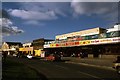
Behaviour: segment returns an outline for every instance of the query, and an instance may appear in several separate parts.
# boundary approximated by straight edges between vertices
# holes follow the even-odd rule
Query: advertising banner
[[[78,42],[81,44],[79,45],[87,45],[91,43],[91,41],[89,40],[86,40]]]
[[[116,37],[114,38],[108,38],[100,39],[86,40],[79,41],[75,41],[71,42],[73,41],[69,42],[65,42],[53,44],[45,45],[44,48],[48,48],[59,47],[65,47],[78,46],[88,45],[97,44],[95,45],[99,44],[103,44],[112,43],[120,42],[120,37]]]
[[[25,48],[19,48],[19,51],[33,51],[33,47],[27,47]]]
[[[56,44],[50,44],[50,47],[56,47]]]
[[[117,38],[111,38],[99,39],[91,40],[91,44],[104,44],[111,43],[120,42],[120,37],[115,37]]]

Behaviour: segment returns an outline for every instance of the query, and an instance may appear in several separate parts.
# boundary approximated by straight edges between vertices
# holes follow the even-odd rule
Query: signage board
[[[63,42],[54,44],[54,43],[46,45],[44,45],[44,48],[48,48],[59,47],[65,47],[78,46],[88,45],[97,44],[102,44],[113,43],[120,42],[120,37],[115,37],[117,38],[109,38],[99,39],[87,40],[77,41]]]

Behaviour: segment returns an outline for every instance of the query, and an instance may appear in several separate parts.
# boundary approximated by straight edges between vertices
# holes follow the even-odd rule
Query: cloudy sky
[[[71,1],[73,2],[2,2],[2,8],[7,12],[10,17],[9,19],[5,18],[0,18],[0,22],[2,22],[3,37],[3,41],[20,41],[22,42],[31,41],[35,39],[41,38],[50,39],[55,39],[55,36],[61,34],[77,31],[93,28],[98,27],[107,28],[111,27],[116,23],[118,22],[118,3],[116,2],[74,2],[75,0]]]

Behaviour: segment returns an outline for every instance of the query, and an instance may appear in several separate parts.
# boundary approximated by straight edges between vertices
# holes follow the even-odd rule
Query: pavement
[[[99,67],[109,69],[115,70],[112,68],[114,63],[112,63],[116,60],[109,58],[85,58],[71,57],[64,57],[61,59],[66,60],[66,63],[78,64],[91,66],[95,67]]]

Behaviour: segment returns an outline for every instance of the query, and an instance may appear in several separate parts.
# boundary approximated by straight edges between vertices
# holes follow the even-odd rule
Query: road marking
[[[78,71],[78,73],[86,75],[100,80],[106,80],[104,79],[100,79],[102,78],[89,74],[84,72]]]
[[[86,75],[100,80],[104,80],[106,79],[101,79],[101,78],[87,73],[79,71],[77,71],[78,73]],[[54,65],[63,69],[69,70],[69,68],[57,65]]]
[[[67,63],[75,64],[88,66],[94,67],[106,69],[114,71],[116,70],[111,67],[103,66],[90,64],[85,63],[81,63],[69,62],[64,62]]]
[[[70,70],[66,67],[65,67],[58,65],[54,64],[54,66],[59,67],[63,69]],[[51,63],[43,62],[43,63],[51,65]]]
[[[61,66],[57,65],[54,65],[63,69],[69,70],[67,69],[69,68]]]

